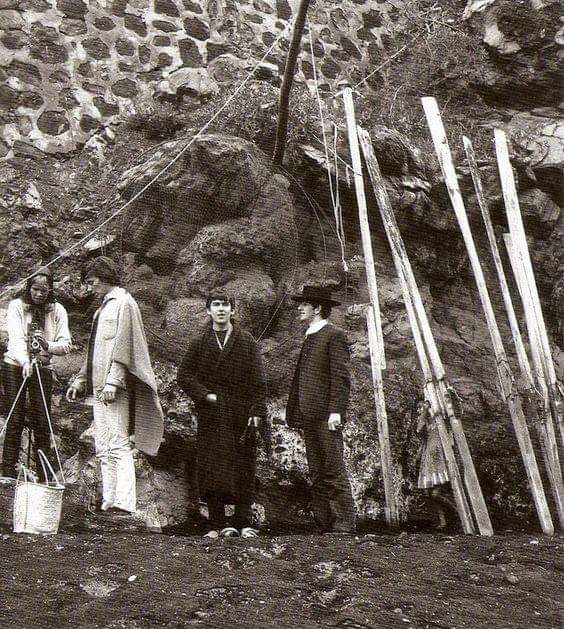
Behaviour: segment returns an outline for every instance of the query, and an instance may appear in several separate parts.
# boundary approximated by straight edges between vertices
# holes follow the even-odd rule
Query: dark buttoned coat
[[[345,332],[331,323],[327,323],[322,329],[306,337],[302,346],[290,390],[285,419],[290,427],[301,427],[304,421],[326,421],[331,413],[340,413],[343,424],[349,400],[350,384],[350,354]]]
[[[236,325],[223,350],[219,349],[211,324],[190,342],[178,372],[177,381],[180,388],[195,401],[198,417],[198,458],[197,463],[200,497],[205,500],[213,496],[235,503],[248,501],[253,490],[255,457],[255,447],[247,441],[240,443],[250,416],[266,417],[266,384],[264,370],[256,343],[250,334]],[[205,400],[208,393],[217,394],[217,404],[213,405]]]

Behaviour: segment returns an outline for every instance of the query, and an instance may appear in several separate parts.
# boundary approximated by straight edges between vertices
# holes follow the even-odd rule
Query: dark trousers
[[[225,514],[225,501],[212,496],[207,502],[209,515],[209,520],[208,524],[210,529],[220,530],[226,526],[231,525],[239,529],[252,526],[252,511],[251,504],[236,504],[234,515],[231,521],[228,521]]]
[[[16,477],[16,467],[21,441],[22,432],[27,419],[27,423],[33,432],[33,448],[36,464],[36,470],[41,480],[45,481],[43,469],[38,459],[37,450],[41,449],[50,460],[50,431],[35,366],[33,373],[22,391],[6,427],[2,460],[3,474],[7,476]],[[6,417],[12,406],[23,380],[21,367],[2,362],[1,367],[4,392],[4,413]],[[52,373],[50,369],[40,368],[40,374],[47,405],[50,410],[52,383]],[[26,392],[29,398],[26,413]]]
[[[236,528],[242,528],[252,526],[252,505],[254,498],[256,463],[256,442],[252,433],[250,437],[237,443],[237,452],[238,462],[235,480],[237,495],[231,499],[211,492],[207,493],[206,499],[208,507],[210,528],[219,530],[230,524]],[[225,514],[225,505],[235,503],[235,511],[232,519],[229,523]]]
[[[314,516],[317,526],[323,531],[348,532],[354,532],[356,524],[355,508],[350,485],[343,459],[343,440],[341,430],[329,431],[326,420],[314,420],[304,418],[302,422],[306,447],[306,454],[312,486],[312,504]]]

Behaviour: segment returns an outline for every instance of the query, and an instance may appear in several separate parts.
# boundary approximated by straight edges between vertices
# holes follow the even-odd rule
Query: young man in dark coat
[[[286,413],[287,422],[290,427],[303,429],[309,470],[311,479],[314,517],[320,532],[349,534],[355,532],[355,508],[343,458],[343,441],[341,429],[344,423],[349,398],[350,382],[349,364],[350,358],[345,332],[328,321],[332,306],[341,305],[331,297],[331,291],[324,287],[305,286],[302,293],[291,298],[298,303],[299,320],[308,325],[291,386]]]
[[[197,448],[198,452],[197,468],[200,496],[208,505],[210,529],[206,535],[210,537],[238,535],[240,530],[242,537],[254,537],[258,532],[252,528],[252,505],[254,494],[256,456],[255,431],[266,414],[266,385],[263,367],[256,343],[250,334],[231,321],[235,303],[231,297],[220,291],[208,295],[206,306],[211,321],[200,334],[190,342],[178,372],[177,380],[180,387],[195,403],[198,416]],[[225,504],[235,504],[234,528],[226,526]]]

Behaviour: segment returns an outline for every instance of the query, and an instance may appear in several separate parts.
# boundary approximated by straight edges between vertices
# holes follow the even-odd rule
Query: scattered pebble
[[[507,581],[512,584],[516,584],[520,582],[520,580],[515,574],[511,573],[510,573],[505,576],[506,581]]]
[[[91,579],[80,585],[81,589],[91,596],[98,598],[106,598],[114,591],[119,588],[119,584],[113,581],[100,581],[95,579]]]
[[[137,579],[137,575],[132,575],[128,577],[128,582],[132,582],[136,580]]]

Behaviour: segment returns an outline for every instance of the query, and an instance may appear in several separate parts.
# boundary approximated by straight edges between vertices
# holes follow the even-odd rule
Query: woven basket
[[[60,485],[47,458],[42,451],[38,450],[39,458],[45,472],[46,484],[37,483],[26,468],[22,466],[16,484],[13,509],[13,529],[15,533],[50,534],[56,534],[60,523],[64,485]],[[50,482],[47,467],[53,480]],[[20,479],[23,473],[23,481]]]

